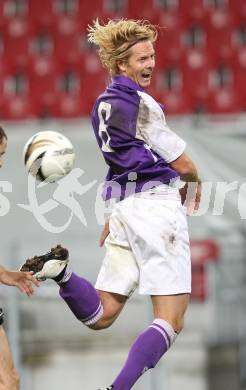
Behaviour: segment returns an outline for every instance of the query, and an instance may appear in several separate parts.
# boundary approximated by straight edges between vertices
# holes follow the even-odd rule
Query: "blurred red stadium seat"
[[[109,19],[116,19],[125,18],[128,16],[127,13],[127,1],[123,0],[104,0],[103,3],[103,11],[101,15],[100,16],[106,21]]]
[[[182,74],[179,65],[178,65],[174,62],[169,62],[171,63],[166,63],[164,67],[160,70],[155,70],[155,71],[152,76],[152,81],[151,85],[148,89],[158,94],[160,93],[162,94],[164,89],[165,90],[169,90],[177,92],[181,91],[183,87],[183,83]]]
[[[207,16],[208,8],[205,3],[204,0],[179,0],[179,12],[183,19],[188,25],[192,22],[200,22],[204,20]]]
[[[244,23],[245,25],[246,17],[246,4],[245,0],[228,0],[229,5],[230,13],[233,14],[238,23]]]
[[[232,56],[232,52],[233,34],[235,27],[235,23],[230,12],[222,9],[217,9],[210,12],[208,21],[207,30],[207,48],[209,52],[214,58],[215,60],[228,59]]]
[[[0,26],[2,25],[6,26],[9,22],[9,21],[13,20],[17,18],[22,18],[27,20],[28,18],[29,4],[29,0],[1,0],[0,3]]]
[[[182,24],[177,24],[173,26],[164,30],[160,33],[157,41],[155,46],[156,48],[156,52],[157,56],[156,61],[156,66],[161,69],[165,65],[167,61],[177,61],[181,58],[182,54],[183,47],[182,42],[182,35],[184,31]]]
[[[5,14],[4,12],[6,0],[2,0],[1,2],[0,0],[0,27],[2,27],[4,25],[5,21]]]
[[[189,49],[184,53],[184,57],[182,59],[181,66],[183,77],[183,87],[186,92],[194,102],[197,100],[200,102],[206,99],[208,91],[208,72],[211,65],[209,62],[206,51],[199,50],[195,49]]]
[[[1,78],[0,86],[2,99],[0,113],[1,111],[1,117],[5,119],[23,119],[33,117],[37,115],[35,103],[33,98],[30,93],[30,86],[27,71],[23,68],[16,69],[14,65],[13,68],[8,67],[4,68],[0,66],[0,80]]]
[[[165,90],[167,91],[163,91],[162,95],[159,95],[159,102],[163,104],[164,106],[164,110],[167,115],[169,114],[173,115],[182,114],[188,114],[193,112],[192,102],[190,101],[188,96],[182,91],[177,92],[175,91],[171,91]]]
[[[201,50],[202,49],[206,50],[207,36],[207,31],[205,23],[198,22],[200,23],[195,23],[187,24],[182,34],[182,40],[184,48],[184,50],[195,49]]]
[[[91,78],[93,83],[94,78],[96,82],[98,75],[100,80],[102,75],[105,75],[105,71],[102,67],[100,60],[95,50],[87,50],[85,58],[84,63],[79,65],[80,69],[84,71],[85,75],[85,77]]]
[[[59,94],[51,109],[52,113],[52,115],[56,117],[67,118],[82,117],[83,115],[87,115],[87,113],[83,112],[83,100],[82,102],[81,97],[79,94],[59,93]]]
[[[63,72],[58,75],[58,93],[56,101],[53,106],[56,116],[59,112],[62,117],[72,117],[73,112],[75,116],[89,115],[91,111],[96,98],[100,94],[105,90],[107,83],[107,79],[108,77],[100,65],[97,57],[93,51],[91,51],[86,58],[86,60],[83,64],[79,62],[64,67]]]
[[[54,39],[53,32],[48,29],[44,28],[34,28],[29,38],[29,59],[31,59],[34,57],[42,55],[45,56],[49,56],[53,55],[54,51]]]
[[[0,62],[0,118],[2,118],[2,106],[4,102],[4,94],[3,96],[4,89],[4,85],[5,69],[4,64],[1,60]]]
[[[191,100],[189,96],[186,92],[183,87],[183,79],[181,69],[178,65],[171,64],[161,71],[157,71],[153,74],[152,81],[152,85],[148,88],[147,92],[151,94],[157,101],[164,105],[166,113],[171,114],[180,114],[191,113],[193,109]]]
[[[60,15],[57,19],[54,30],[54,36],[53,34],[54,42],[54,54],[57,60],[61,61],[63,63],[74,63],[81,60],[82,54],[82,43],[81,45],[82,30],[80,21],[77,18],[65,15]]]
[[[4,50],[4,58],[7,63],[19,65],[21,66],[26,64],[28,59],[31,28],[31,26],[25,18],[12,18],[5,27],[3,34]]]
[[[158,13],[158,24],[161,28],[168,31],[170,28],[170,30],[174,30],[179,24],[180,26],[181,15],[177,12],[173,11],[169,11],[159,10]]]
[[[234,75],[235,90],[238,94],[242,96],[245,102],[245,108],[246,106],[246,90],[245,85],[246,65],[246,46],[238,49],[235,53],[234,58],[232,64]]]
[[[157,6],[155,0],[141,0],[140,4],[138,0],[128,0],[127,13],[128,17],[132,19],[146,19],[151,21],[152,23],[156,23],[158,20],[158,14],[160,11]]]
[[[240,47],[245,47],[246,45],[246,23],[242,23],[237,26],[236,27],[233,32],[233,49],[236,50]]]
[[[49,27],[53,25],[54,25],[57,13],[55,6],[55,1],[47,0],[42,0],[40,1],[30,1],[29,4],[29,17],[33,24],[39,27]]]
[[[81,77],[81,93],[82,107],[83,113],[85,113],[90,114],[90,113],[95,102],[96,97],[102,93],[105,89],[108,83],[108,77],[105,71],[101,70],[95,74],[91,73],[92,74],[86,73],[82,74]]]
[[[153,23],[160,25],[159,38],[156,44],[156,71],[153,76],[153,84],[150,90],[155,96],[163,99],[169,113],[184,113],[191,112],[204,105],[213,112],[220,110],[227,112],[231,107],[234,112],[246,107],[242,100],[246,98],[245,88],[246,36],[246,0],[226,0],[222,3],[211,0],[141,0],[116,1],[112,0],[97,0],[90,2],[79,0],[44,0],[40,1],[24,0],[18,3],[13,0],[0,0],[0,78],[1,108],[6,99],[4,107],[5,115],[13,115],[19,111],[19,118],[33,108],[35,115],[55,115],[66,117],[88,115],[96,98],[104,89],[108,77],[103,70],[95,50],[87,43],[86,32],[87,25],[97,17],[106,22],[108,18],[126,17],[140,19],[148,19]],[[29,80],[27,96],[23,98],[26,103],[21,106],[16,96],[11,104],[11,96],[6,96],[6,85],[13,85],[5,78],[17,73],[25,72]],[[70,79],[64,82],[67,73],[71,72]],[[78,89],[70,87],[78,82]],[[212,85],[208,83],[208,78],[213,80]],[[33,97],[29,105],[29,94]],[[72,81],[73,73],[75,78],[76,82]]]
[[[245,108],[245,101],[237,94],[233,88],[227,87],[223,87],[210,91],[209,94],[206,107],[208,112],[214,114],[219,114],[238,113],[242,112]]]
[[[5,44],[4,43],[4,39],[1,33],[0,34],[0,67],[5,65],[6,64],[5,59],[4,52],[4,48]]]
[[[45,56],[36,56],[31,58],[29,63],[28,70],[29,77],[30,83],[30,88],[33,99],[36,103],[38,107],[39,112],[43,112],[43,111],[48,113],[49,109],[54,103],[57,97],[58,91],[58,84],[59,76],[62,71],[59,62],[56,62],[53,57]]]
[[[35,103],[30,95],[18,95],[10,97],[4,99],[4,101],[1,106],[0,110],[0,114],[3,119],[8,120],[16,120],[29,119],[34,118],[38,116],[38,111],[37,113]]]
[[[79,20],[81,24],[81,31],[85,31],[87,28],[88,24],[92,24],[92,21],[98,18],[101,20],[103,15],[103,0],[95,0],[91,1],[79,1],[79,7],[78,14]]]

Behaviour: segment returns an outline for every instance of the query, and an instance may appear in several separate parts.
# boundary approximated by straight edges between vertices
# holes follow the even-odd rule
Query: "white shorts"
[[[189,241],[186,213],[186,209],[181,205],[179,193],[177,189],[163,185],[151,190],[131,196],[116,204],[110,217],[110,233],[105,242],[107,251],[101,267],[95,287],[100,290],[117,293],[129,297],[138,286],[140,294],[155,295],[172,295],[191,292],[191,267]]]

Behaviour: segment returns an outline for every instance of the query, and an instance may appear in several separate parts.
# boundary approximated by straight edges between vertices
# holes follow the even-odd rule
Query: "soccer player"
[[[125,364],[107,389],[120,390],[130,390],[144,372],[154,367],[171,346],[182,329],[191,290],[191,267],[186,215],[186,208],[182,205],[179,189],[180,178],[187,183],[192,182],[196,188],[193,198],[194,207],[198,209],[200,198],[201,186],[196,167],[185,152],[185,142],[167,126],[162,106],[144,90],[150,85],[152,73],[155,66],[155,56],[154,43],[157,37],[157,29],[146,21],[121,20],[115,21],[111,20],[105,26],[96,21],[89,29],[89,41],[97,45],[101,62],[112,78],[111,84],[97,99],[92,111],[92,123],[97,141],[109,170],[106,179],[103,194],[105,200],[116,199],[109,221],[105,225],[100,241],[101,246],[105,239],[106,255],[99,273],[95,288],[88,281],[72,272],[67,265],[68,255],[65,249],[58,247],[45,255],[29,261],[22,270],[33,270],[39,279],[52,278],[60,285],[60,294],[76,317],[83,323],[92,329],[97,330],[107,328],[116,320],[128,299],[138,286],[140,293],[151,297],[153,308],[153,322],[137,338],[131,347]]]
[[[3,322],[3,312],[0,308],[0,390],[19,390],[19,378],[17,373],[14,367],[11,353],[9,347],[6,334],[2,326]],[[39,284],[35,277],[29,272],[24,273],[20,272],[9,271],[2,266],[0,266],[0,284],[3,284],[11,286],[16,286],[21,291],[29,296],[31,296],[33,293],[32,283],[38,286]],[[0,167],[2,167],[3,156],[5,153],[7,145],[7,138],[6,134],[0,126]]]

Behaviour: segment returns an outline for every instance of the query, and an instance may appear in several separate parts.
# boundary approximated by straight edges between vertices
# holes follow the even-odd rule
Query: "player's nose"
[[[155,66],[155,59],[154,58],[150,58],[148,63],[147,67],[149,70],[153,70],[153,69]]]

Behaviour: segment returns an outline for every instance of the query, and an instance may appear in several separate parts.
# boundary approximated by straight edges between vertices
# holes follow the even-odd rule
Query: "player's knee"
[[[111,320],[102,318],[99,320],[94,324],[89,325],[89,328],[96,331],[101,330],[108,328],[112,325],[113,321],[114,320]]]
[[[178,334],[183,330],[184,326],[184,319],[177,318],[172,321],[172,326],[175,332]]]
[[[104,314],[104,316],[99,319],[95,324],[90,324],[88,327],[93,330],[101,330],[109,328],[112,325],[116,318],[115,316],[108,316]]]
[[[173,327],[174,332],[178,334],[183,330],[184,326],[184,318],[179,316],[164,316],[166,317],[162,319],[166,321],[171,325],[172,329]]]
[[[105,328],[101,323],[97,324],[98,323],[91,325],[87,326],[92,330],[97,331],[105,329]]]

